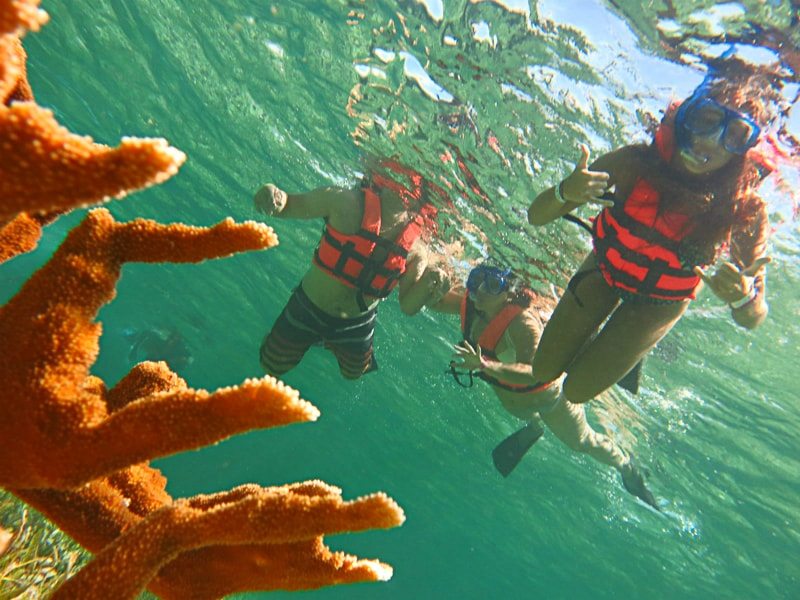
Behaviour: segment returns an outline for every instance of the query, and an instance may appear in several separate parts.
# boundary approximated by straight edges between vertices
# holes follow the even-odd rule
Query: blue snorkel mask
[[[693,92],[692,96],[681,104],[675,116],[675,137],[678,147],[683,150],[690,150],[696,137],[710,138],[730,153],[740,155],[745,153],[757,143],[761,130],[758,124],[749,116],[723,106],[711,97],[711,83],[714,73],[709,73],[701,85]]]
[[[469,275],[466,284],[467,290],[470,295],[474,295],[480,287],[482,292],[492,295],[498,295],[508,290],[510,285],[511,270],[485,265],[479,265],[472,270]]]

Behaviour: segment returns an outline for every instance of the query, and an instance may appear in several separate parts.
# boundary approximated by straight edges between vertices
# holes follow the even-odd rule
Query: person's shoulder
[[[542,313],[547,311],[543,298],[533,293],[530,301],[527,306],[522,306],[518,315],[513,319],[509,325],[509,330],[511,334],[527,332],[538,336],[543,328],[544,319],[542,317]]]

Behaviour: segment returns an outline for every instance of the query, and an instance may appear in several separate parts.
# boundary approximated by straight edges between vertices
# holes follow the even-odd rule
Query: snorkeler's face
[[[502,291],[498,292],[493,289],[489,290],[486,282],[482,282],[478,287],[469,291],[470,298],[477,309],[482,312],[492,312],[497,308],[505,305],[508,295],[506,291]]]
[[[691,174],[703,174],[712,172],[724,166],[735,155],[742,155],[755,145],[760,133],[760,127],[749,115],[728,108],[710,96],[702,85],[680,108],[676,116],[676,134],[679,143],[681,164]]]
[[[678,155],[681,164],[685,170],[694,175],[701,175],[711,173],[725,166],[734,156],[718,144],[716,140],[708,137],[696,136],[692,136],[691,144],[687,147],[681,149]]]

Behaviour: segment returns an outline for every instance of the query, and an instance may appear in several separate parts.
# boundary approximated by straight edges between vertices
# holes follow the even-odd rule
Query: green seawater
[[[491,254],[510,263],[539,289],[563,285],[589,242],[569,223],[533,229],[523,214],[534,194],[565,175],[577,159],[579,142],[590,143],[595,155],[632,140],[647,140],[645,113],[657,116],[671,98],[682,98],[703,79],[699,71],[670,62],[661,54],[657,26],[662,2],[602,2],[590,0],[510,2],[347,0],[44,0],[52,22],[26,39],[30,79],[39,103],[52,108],[67,128],[115,146],[122,135],[165,137],[190,158],[169,182],[107,206],[119,220],[143,217],[209,226],[229,215],[239,220],[255,217],[250,198],[259,185],[272,180],[292,193],[325,185],[355,185],[366,155],[394,155],[450,188],[455,207],[443,212],[442,238],[463,243],[465,260]],[[393,297],[381,305],[375,344],[380,370],[355,383],[341,379],[332,356],[316,348],[284,379],[323,411],[318,422],[243,434],[216,446],[156,461],[174,497],[219,491],[247,482],[271,485],[317,478],[342,487],[346,499],[383,489],[404,507],[408,521],[399,529],[325,538],[332,547],[390,563],[396,571],[389,583],[327,588],[307,594],[319,598],[797,598],[800,593],[800,407],[797,399],[800,339],[800,236],[785,194],[768,182],[765,186],[776,224],[769,278],[770,318],[754,333],[735,327],[721,303],[705,292],[645,364],[644,391],[636,398],[620,392],[589,410],[591,423],[606,429],[649,470],[651,487],[664,505],[659,515],[625,493],[616,473],[568,450],[547,434],[506,481],[493,470],[490,449],[519,426],[484,385],[465,392],[444,374],[458,330],[456,319],[428,312],[405,318]],[[129,332],[174,328],[184,337],[194,361],[178,372],[194,387],[212,389],[259,375],[258,346],[309,264],[321,223],[280,221],[273,224],[282,241],[277,249],[194,265],[125,265],[116,299],[98,315],[104,329],[95,373],[112,384],[131,368]],[[10,297],[82,217],[80,210],[49,226],[37,251],[0,267],[0,302]],[[791,34],[792,2],[752,2],[723,4],[708,13],[708,28],[735,26],[742,14]],[[671,2],[688,34],[701,30],[712,3]],[[471,190],[451,156],[461,153],[487,198]]]

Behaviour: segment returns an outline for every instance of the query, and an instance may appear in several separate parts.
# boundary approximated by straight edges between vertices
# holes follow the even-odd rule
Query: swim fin
[[[621,469],[623,485],[628,492],[637,497],[645,503],[659,512],[662,512],[654,496],[647,486],[645,480],[644,475],[633,460],[629,460]]]
[[[643,358],[623,377],[617,382],[618,386],[630,392],[635,395],[638,394],[641,381],[643,365],[645,359]]]
[[[545,430],[538,421],[531,421],[522,428],[504,439],[492,452],[492,456],[494,464],[498,471],[506,478],[519,463],[524,455],[543,434]]]

